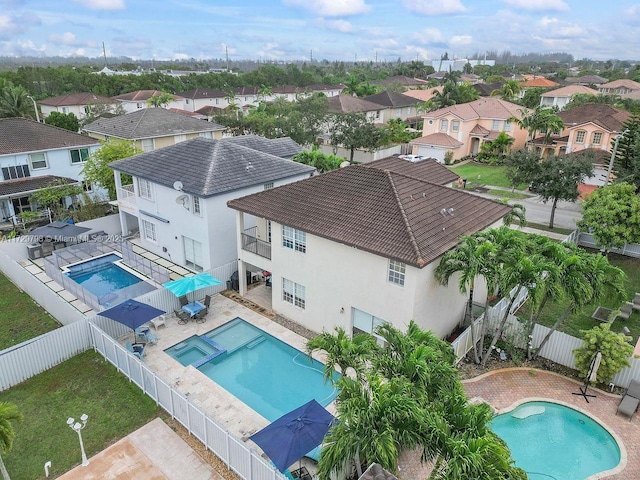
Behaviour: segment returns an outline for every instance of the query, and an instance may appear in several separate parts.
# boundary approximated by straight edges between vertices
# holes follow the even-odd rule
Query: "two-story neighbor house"
[[[402,94],[390,91],[384,91],[377,94],[365,97],[365,100],[375,103],[384,107],[383,117],[385,123],[392,119],[399,119],[404,121],[416,115],[416,105],[421,102],[418,99]]]
[[[121,103],[124,110],[127,113],[135,112],[149,107],[147,102],[151,97],[164,94],[164,92],[157,90],[139,90],[115,96],[112,98]],[[184,109],[184,98],[177,95],[171,95],[172,98],[166,108],[171,108]]]
[[[56,127],[21,118],[0,118],[0,165],[2,176],[0,183],[0,221],[15,221],[15,216],[26,210],[35,211],[38,207],[30,202],[30,195],[36,191],[53,183],[81,183],[83,179],[82,171],[84,164],[92,153],[100,148],[100,144],[94,139]],[[85,185],[85,191],[93,191],[92,185]],[[95,189],[96,194],[104,193],[100,190]]]
[[[329,98],[328,103],[328,111],[334,113],[362,113],[373,123],[380,124],[384,123],[383,110],[386,110],[383,106],[352,95],[340,94]]]
[[[225,127],[214,123],[189,117],[185,115],[160,108],[147,108],[139,111],[111,118],[101,118],[83,127],[82,131],[99,140],[105,140],[111,138],[134,141],[137,148],[145,152],[150,151],[197,137],[211,138],[216,139],[221,138]]]
[[[207,270],[237,259],[234,212],[227,208],[226,202],[235,198],[306,178],[315,172],[313,168],[288,159],[303,149],[289,138],[270,139],[254,136],[247,136],[219,140],[196,138],[157,150],[121,160],[110,164],[115,173],[121,227],[124,234],[139,231],[142,246],[162,257],[197,271]],[[134,183],[122,186],[121,173],[132,175]]]
[[[409,142],[413,147],[413,154],[443,160],[447,151],[451,151],[454,159],[477,154],[482,143],[495,139],[500,132],[505,132],[514,139],[512,148],[522,148],[525,144],[527,132],[511,121],[512,117],[520,118],[528,110],[521,106],[500,99],[496,97],[486,97],[472,102],[455,105],[436,110],[423,116],[423,136]]]
[[[177,95],[184,98],[184,110],[195,112],[205,107],[215,107],[220,109],[224,109],[229,105],[228,94],[219,90],[203,88],[198,88],[177,93]]]
[[[610,95],[626,95],[635,92],[640,91],[640,83],[629,79],[619,79],[599,85],[598,87],[598,91],[603,94]]]
[[[237,223],[240,293],[246,294],[246,271],[250,264],[271,273],[271,301],[273,310],[316,332],[331,331],[339,325],[349,332],[372,332],[378,324],[388,322],[403,330],[411,319],[441,337],[452,331],[463,316],[466,298],[457,288],[457,281],[451,281],[448,287],[441,286],[434,278],[434,271],[442,255],[457,244],[459,237],[497,224],[511,209],[507,205],[385,169],[356,165],[336,170],[298,182],[230,201],[227,205],[237,211]],[[246,224],[256,221],[256,229],[246,232]],[[486,293],[486,287],[479,285],[478,300]]]
[[[569,85],[563,87],[545,92],[541,96],[540,105],[546,107],[556,107],[561,110],[569,103],[574,95],[580,94],[597,95],[598,91],[588,87],[589,86],[575,85]]]
[[[113,99],[90,93],[74,93],[72,94],[62,95],[48,98],[38,101],[44,118],[53,112],[57,112],[65,114],[72,113],[79,119],[83,119],[86,115],[90,113],[92,108],[98,105],[104,105],[108,107],[114,107],[118,102]]]

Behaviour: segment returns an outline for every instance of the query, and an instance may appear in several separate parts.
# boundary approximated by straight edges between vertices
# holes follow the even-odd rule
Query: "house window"
[[[185,104],[188,105],[190,104],[190,100],[189,99],[185,99]]]
[[[83,163],[87,161],[89,157],[89,150],[85,148],[80,148],[82,149],[74,149],[70,150],[71,160],[71,164]]]
[[[174,144],[176,144],[182,142],[186,140],[186,134],[180,134],[174,136]]]
[[[601,132],[594,132],[592,138],[592,144],[595,145],[601,145],[603,136],[603,133]]]
[[[155,224],[143,219],[141,219],[144,237],[146,239],[156,242],[157,240]]]
[[[29,155],[29,158],[31,166],[31,170],[42,169],[48,168],[47,159],[45,153],[35,153]]]
[[[185,258],[185,265],[197,271],[203,271],[203,263],[202,244],[199,242],[189,238],[183,236],[183,243]]]
[[[264,190],[268,190],[274,188],[274,182],[269,182],[264,184]]]
[[[380,343],[384,339],[375,333],[378,328],[379,327],[387,323],[382,319],[359,309],[353,307],[353,334],[356,335],[360,333],[366,333],[375,337]]]
[[[446,119],[442,119],[440,122],[440,130],[443,131],[447,131],[448,129],[448,120]]]
[[[88,193],[92,193],[94,189],[92,182],[82,181],[82,185],[83,191]]]
[[[375,112],[375,119],[378,120],[380,119],[380,114],[381,114],[380,110],[379,110]]]
[[[139,195],[141,198],[145,198],[151,200],[153,200],[151,182],[145,179],[138,178],[138,187]]]
[[[576,143],[580,143],[581,144],[585,143],[586,133],[586,131],[582,130],[580,130],[576,132]]]
[[[492,130],[496,131],[500,129],[500,121],[498,120],[493,120],[492,123]]]
[[[17,166],[2,167],[2,174],[4,180],[9,180],[13,179],[20,178],[30,177],[29,165],[19,165]]]
[[[302,231],[283,225],[283,236],[282,245],[287,248],[292,249],[299,252],[304,253],[306,252],[306,233]]]
[[[137,103],[136,104],[136,108],[141,109],[143,108],[143,103],[139,102]]]
[[[400,286],[404,286],[405,280],[406,266],[404,263],[393,260],[389,260],[388,277],[388,281],[395,284]]]
[[[142,139],[141,142],[142,151],[145,152],[153,151],[154,149],[154,140],[152,139]]]
[[[504,124],[504,129],[502,129],[506,132],[510,132],[511,130],[511,122],[509,121],[505,121]]]
[[[218,101],[221,99],[217,98],[215,99],[215,103],[217,106],[220,102]]]
[[[458,132],[459,130],[459,121],[455,120],[454,119],[451,123],[451,131],[454,132]]]
[[[193,213],[199,216],[201,215],[200,197],[194,195],[193,197],[192,195],[193,209]]]
[[[201,132],[197,135],[200,137],[212,139],[213,137],[213,136],[212,132],[208,131],[210,132]]]
[[[301,285],[284,278],[282,280],[282,299],[286,302],[296,306],[304,310],[306,306],[306,296],[305,287]]]
[[[268,243],[271,243],[272,239],[272,225],[270,220],[267,220],[267,239]]]
[[[402,108],[397,108],[396,110],[396,114],[397,116],[401,116],[402,114]]]
[[[69,108],[67,107],[62,107],[62,113],[64,114],[68,114],[69,112]]]

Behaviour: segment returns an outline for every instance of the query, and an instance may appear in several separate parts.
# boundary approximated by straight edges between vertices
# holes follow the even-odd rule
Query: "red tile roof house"
[[[499,224],[511,208],[505,204],[432,183],[400,171],[401,164],[382,164],[378,167],[355,165],[231,201],[227,205],[237,211],[236,231],[238,236],[240,294],[246,295],[246,271],[250,268],[272,273],[272,287],[268,290],[274,311],[316,332],[331,331],[340,325],[350,333],[361,332],[373,333],[376,326],[388,322],[404,330],[411,319],[442,338],[452,332],[463,317],[467,296],[460,293],[455,278],[444,288],[434,278],[434,271],[444,253],[456,246],[459,237]],[[486,286],[476,286],[478,302],[486,295]],[[255,223],[255,233],[248,235],[244,226]]]
[[[72,113],[81,120],[90,112],[92,107],[96,105],[107,105],[114,108],[118,102],[113,99],[90,93],[74,93],[72,94],[62,95],[48,98],[38,101],[44,118],[45,118],[53,112],[57,112],[65,114]]]
[[[478,153],[482,143],[496,138],[499,133],[503,131],[515,139],[512,148],[522,148],[525,144],[527,132],[508,119],[512,117],[521,117],[526,108],[500,99],[496,97],[486,97],[469,103],[454,105],[437,110],[424,115],[423,132],[422,137],[415,139],[410,142],[413,147],[412,154],[443,160],[447,151],[452,151],[454,160]]]

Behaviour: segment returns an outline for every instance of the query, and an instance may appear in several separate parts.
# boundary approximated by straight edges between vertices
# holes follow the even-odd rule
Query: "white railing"
[[[137,207],[137,202],[135,193],[133,185],[126,185],[117,189],[117,200],[131,205]]]

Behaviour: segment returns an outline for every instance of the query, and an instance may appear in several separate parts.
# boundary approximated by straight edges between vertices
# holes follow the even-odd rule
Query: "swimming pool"
[[[192,365],[268,420],[273,421],[288,412],[313,399],[326,406],[335,398],[337,391],[323,379],[323,364],[245,321],[240,318],[236,319],[201,336],[193,336],[165,350],[165,352],[186,366]]]
[[[516,465],[525,470],[531,480],[582,480],[597,473],[614,468],[619,464],[621,457],[620,449],[616,441],[608,431],[591,418],[569,407],[549,402],[536,402],[524,403],[512,411],[495,417],[490,426],[509,446]]]

